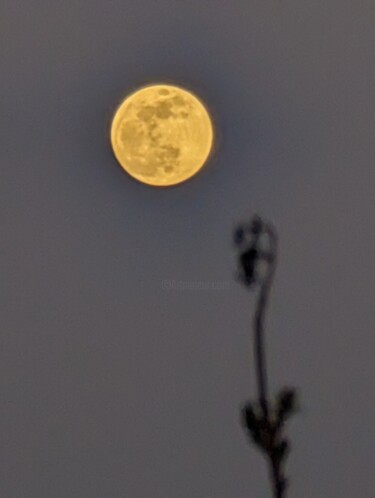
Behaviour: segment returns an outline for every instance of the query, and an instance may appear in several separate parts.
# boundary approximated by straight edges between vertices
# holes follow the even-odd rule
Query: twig
[[[286,498],[287,481],[283,470],[286,458],[290,449],[290,444],[283,434],[284,424],[296,409],[296,398],[294,389],[286,388],[280,391],[275,402],[271,402],[268,394],[266,358],[264,340],[264,328],[265,316],[277,263],[277,235],[272,226],[256,216],[249,225],[240,225],[235,232],[235,243],[240,248],[239,261],[240,279],[247,288],[258,286],[259,292],[253,321],[254,337],[254,349],[258,398],[256,403],[248,402],[243,409],[243,416],[244,424],[253,442],[262,452],[268,461],[274,498]],[[266,266],[262,276],[260,265]]]

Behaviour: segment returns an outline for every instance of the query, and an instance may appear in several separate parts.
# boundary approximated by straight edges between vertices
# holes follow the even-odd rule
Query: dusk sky
[[[373,0],[91,0],[0,0],[0,217],[1,221],[0,446],[0,498],[271,498],[265,461],[248,442],[240,422],[240,406],[256,394],[250,325],[255,297],[235,281],[236,256],[232,243],[233,226],[257,213],[276,225],[280,238],[279,261],[267,323],[268,364],[273,392],[287,384],[298,387],[301,408],[287,429],[293,446],[286,470],[292,481],[288,498],[375,498],[375,343],[374,338],[375,222],[375,6]],[[125,173],[114,158],[109,141],[110,121],[119,102],[138,87],[155,82],[173,83],[192,90],[205,101],[215,120],[215,151],[206,167],[189,182],[162,190],[141,184]]]

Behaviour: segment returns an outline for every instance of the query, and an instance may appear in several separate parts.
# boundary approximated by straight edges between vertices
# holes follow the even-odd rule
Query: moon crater
[[[179,87],[168,85],[156,85],[143,88],[126,98],[115,113],[111,130],[111,140],[115,155],[122,167],[133,177],[142,182],[157,186],[167,186],[176,184],[186,180],[198,172],[207,160],[212,146],[213,138],[213,129],[211,120],[207,110],[200,100],[191,93]]]

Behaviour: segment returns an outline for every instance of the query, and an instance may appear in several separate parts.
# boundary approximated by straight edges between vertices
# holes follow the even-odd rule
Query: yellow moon
[[[210,153],[213,142],[213,126],[208,111],[201,101],[190,92],[179,87],[165,84],[159,84],[142,88],[128,96],[118,108],[114,116],[111,128],[111,141],[114,153],[121,166],[133,177],[141,182],[155,186],[171,186],[187,180],[198,172],[205,163]]]

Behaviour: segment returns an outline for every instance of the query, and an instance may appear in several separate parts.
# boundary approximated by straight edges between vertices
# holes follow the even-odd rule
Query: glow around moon
[[[133,177],[144,183],[155,186],[171,186],[184,181],[196,174],[205,163],[210,153],[213,142],[213,126],[208,112],[203,104],[196,96],[184,89],[175,86],[159,84],[142,88],[126,98],[117,110],[114,116],[111,129],[111,141],[114,153],[121,166]]]

